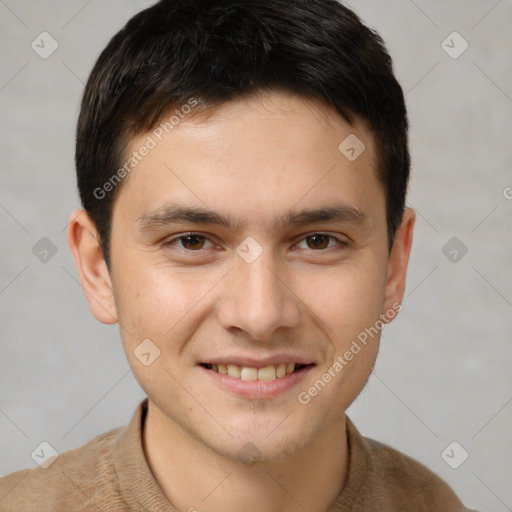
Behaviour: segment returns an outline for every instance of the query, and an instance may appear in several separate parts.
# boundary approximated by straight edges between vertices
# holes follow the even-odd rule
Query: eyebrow
[[[141,231],[151,231],[174,224],[185,223],[215,225],[223,226],[233,232],[237,232],[247,224],[247,220],[234,222],[230,216],[201,207],[175,204],[168,204],[152,212],[144,213],[136,221]],[[282,229],[290,227],[323,222],[333,223],[338,222],[362,224],[368,224],[369,218],[367,214],[358,207],[347,205],[335,205],[326,207],[303,209],[298,211],[290,210],[279,217],[274,217],[273,229]]]

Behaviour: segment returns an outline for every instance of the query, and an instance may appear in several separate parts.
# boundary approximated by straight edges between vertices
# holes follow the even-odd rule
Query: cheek
[[[191,334],[199,318],[204,312],[205,298],[217,280],[216,276],[205,274],[193,278],[185,273],[149,263],[145,264],[134,262],[114,283],[116,291],[116,301],[120,322],[124,328],[124,337],[131,347],[146,338],[153,339],[161,348],[180,350],[181,344],[180,339],[184,343]]]
[[[341,416],[361,391],[368,380],[377,356],[380,337],[380,329],[374,329],[379,320],[384,299],[385,276],[375,266],[372,273],[369,266],[361,268],[347,266],[338,269],[324,279],[317,279],[317,291],[309,293],[310,303],[306,302],[321,322],[317,322],[330,342],[328,356],[317,373],[311,375],[311,379],[301,390],[313,398],[316,407],[327,415]]]
[[[149,265],[139,265],[118,278],[115,283],[121,335],[125,353],[136,379],[149,396],[157,396],[161,387],[171,388],[177,384],[172,377],[180,372],[182,350],[197,329],[199,311],[198,302],[211,286],[207,283],[193,282],[171,272],[156,271]]]
[[[374,323],[379,316],[384,301],[385,279],[382,268],[375,264],[347,264],[328,270],[324,270],[308,277],[302,281],[301,290],[298,294],[312,311],[330,328],[330,333],[334,336],[345,340],[349,337],[356,336],[363,329]]]

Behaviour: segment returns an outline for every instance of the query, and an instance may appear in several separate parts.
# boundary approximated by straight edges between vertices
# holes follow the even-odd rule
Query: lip
[[[205,376],[210,379],[223,389],[242,398],[251,399],[258,399],[271,398],[281,394],[289,390],[303,380],[309,372],[315,365],[311,364],[283,377],[270,381],[245,381],[231,377],[226,374],[222,374],[208,369],[200,365],[196,366],[202,371],[205,372]],[[302,365],[308,363],[298,363]],[[248,364],[245,366],[252,366]]]

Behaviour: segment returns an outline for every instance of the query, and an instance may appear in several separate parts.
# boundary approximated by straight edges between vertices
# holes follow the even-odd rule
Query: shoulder
[[[403,512],[411,511],[418,512],[422,511],[429,512],[469,512],[447,483],[421,463],[389,446],[369,438],[363,438],[368,447],[374,471],[374,478],[380,482],[379,488],[383,501],[398,505]]]
[[[350,502],[357,511],[369,510],[412,512],[470,512],[462,503],[453,490],[440,477],[418,461],[383,443],[362,436],[347,417],[346,423],[350,452],[349,473],[347,483],[348,490],[341,503]]]
[[[47,512],[65,510],[81,511],[96,510],[98,504],[115,501],[115,489],[116,483],[114,467],[113,450],[115,443],[126,427],[121,427],[100,435],[78,448],[61,453],[46,469],[40,467],[18,471],[0,478],[0,511],[5,512],[28,512],[44,510]]]

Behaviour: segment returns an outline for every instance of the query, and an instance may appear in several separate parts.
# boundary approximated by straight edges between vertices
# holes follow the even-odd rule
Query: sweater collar
[[[168,501],[157,482],[148,464],[143,449],[142,440],[144,420],[147,412],[148,400],[146,397],[138,406],[129,424],[123,429],[114,449],[114,463],[122,497],[131,510],[158,512],[168,512],[177,510]]]
[[[177,510],[168,501],[158,484],[149,466],[144,453],[142,443],[143,427],[148,405],[147,397],[137,407],[129,424],[122,428],[114,448],[114,464],[120,487],[120,493],[124,501],[131,509],[152,512],[168,512]],[[373,464],[371,458],[371,451],[365,438],[361,435],[348,417],[345,417],[348,444],[349,462],[347,478],[340,494],[328,512],[339,512],[353,509],[354,504],[361,499],[360,492]]]

